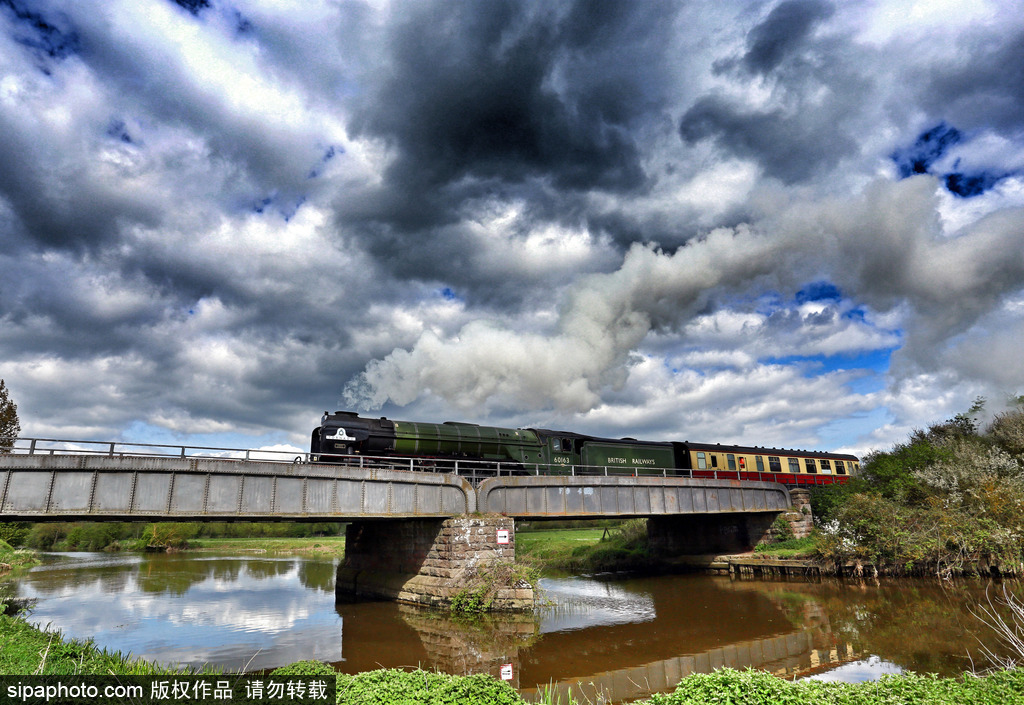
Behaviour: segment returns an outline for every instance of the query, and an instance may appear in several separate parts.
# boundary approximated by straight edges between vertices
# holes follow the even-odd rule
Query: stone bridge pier
[[[515,561],[515,527],[513,518],[499,515],[465,515],[446,519],[369,520],[353,522],[347,527],[345,557],[337,569],[336,594],[339,600],[352,596],[394,600],[447,609],[457,594],[466,590],[484,589],[492,578],[495,582],[487,588],[492,610],[525,610],[534,607],[534,594],[532,585],[505,585],[500,578]]]

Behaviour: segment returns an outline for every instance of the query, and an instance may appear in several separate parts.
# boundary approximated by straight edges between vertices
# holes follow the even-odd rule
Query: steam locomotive
[[[428,423],[361,417],[353,411],[324,412],[320,425],[312,430],[310,449],[311,461],[381,465],[448,472],[461,467],[492,474],[650,474],[691,477],[711,477],[771,481],[793,484],[821,484],[842,483],[859,470],[859,460],[855,455],[773,448],[669,441],[642,441],[630,438],[612,439],[550,429],[492,427],[460,422]],[[393,462],[393,458],[411,458],[411,466]]]

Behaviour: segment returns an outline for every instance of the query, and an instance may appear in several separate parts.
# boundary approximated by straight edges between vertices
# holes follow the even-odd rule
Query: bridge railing
[[[90,441],[43,438],[17,438],[11,450],[13,454],[44,455],[89,455],[113,457],[155,457],[196,458],[300,464],[311,463],[327,463],[352,467],[402,470],[454,474],[465,478],[474,484],[488,478],[515,475],[684,477],[723,480],[755,480],[781,482],[788,484],[802,484],[824,485],[843,481],[844,477],[826,474],[795,476],[783,473],[714,469],[690,469],[639,467],[550,464],[419,457],[375,456],[356,454],[311,454],[291,449],[247,449],[186,445],[140,443],[116,441]]]
[[[78,440],[43,438],[17,438],[10,452],[14,454],[39,455],[90,455],[112,457],[206,458],[211,459],[280,462],[293,463],[308,462],[309,454],[293,450],[263,449],[246,449],[185,445],[141,443],[131,442]]]
[[[552,463],[521,463],[510,461],[491,461],[414,457],[374,456],[358,454],[321,454],[310,456],[313,462],[335,463],[361,467],[382,467],[393,469],[426,472],[443,472],[462,476],[474,483],[490,477],[522,475],[571,476],[613,476],[676,477],[724,480],[758,480],[796,484],[796,477],[790,474],[739,470],[661,468],[645,466],[599,465],[572,465]],[[827,474],[809,474],[800,476],[799,484],[825,485],[844,481],[845,477]]]

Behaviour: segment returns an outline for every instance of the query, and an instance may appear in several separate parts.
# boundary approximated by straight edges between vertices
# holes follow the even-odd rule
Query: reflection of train
[[[701,477],[730,477],[754,480],[770,480],[793,484],[843,482],[860,468],[858,458],[853,455],[771,448],[678,442],[651,442],[632,439],[609,439],[569,432],[540,429],[490,427],[467,423],[423,423],[359,417],[355,412],[326,413],[312,433],[310,451],[314,462],[350,462],[358,455],[367,461],[398,457],[419,459],[416,468],[451,469],[457,461],[467,461],[468,466],[486,470],[522,474],[662,474]]]

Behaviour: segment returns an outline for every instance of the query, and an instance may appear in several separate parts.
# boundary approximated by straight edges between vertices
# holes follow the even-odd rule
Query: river
[[[757,668],[784,676],[863,680],[902,670],[953,675],[989,667],[982,645],[1001,653],[993,633],[972,614],[985,599],[985,582],[963,582],[944,586],[929,580],[867,582],[734,579],[727,576],[691,575],[648,577],[597,576],[542,579],[540,587],[547,603],[536,615],[468,620],[388,602],[334,603],[334,561],[257,555],[48,553],[44,564],[0,587],[9,596],[32,601],[31,622],[61,630],[68,637],[93,638],[100,647],[167,664],[264,670],[302,659],[328,661],[339,671],[353,673],[383,667],[421,667],[459,674],[485,672],[509,679],[528,698],[546,687],[598,700],[623,701],[670,689],[685,675],[724,666]]]

